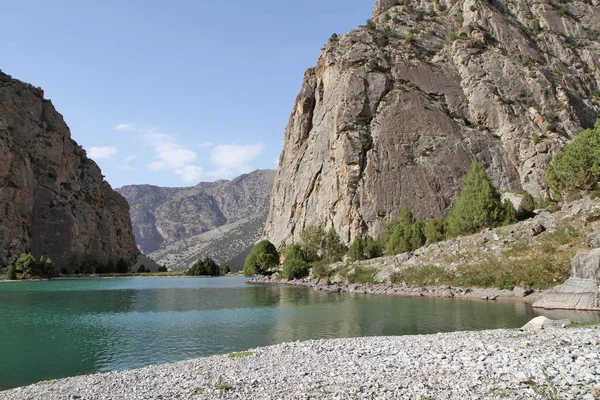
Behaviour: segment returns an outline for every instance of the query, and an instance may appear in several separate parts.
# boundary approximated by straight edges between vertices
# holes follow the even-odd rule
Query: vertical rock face
[[[526,190],[537,197],[546,197],[545,170],[554,153],[583,129],[592,126],[600,111],[600,10],[598,1],[573,1],[555,5],[542,1],[507,0],[405,1],[377,0],[371,21],[365,26],[340,36],[334,35],[324,48],[316,66],[306,73],[286,130],[264,236],[279,246],[298,240],[300,232],[311,223],[335,228],[346,243],[358,234],[380,235],[386,222],[396,217],[401,206],[407,206],[420,218],[443,215],[453,203],[472,160],[479,160],[500,190]]]
[[[93,160],[87,158],[85,151],[71,139],[69,129],[50,101],[43,98],[43,91],[0,72],[0,267],[7,267],[20,253],[30,251],[37,257],[49,256],[58,268],[67,267],[84,254],[89,253],[102,263],[122,258],[133,265],[139,255],[133,234],[126,200],[112,189],[104,179],[99,168]]]

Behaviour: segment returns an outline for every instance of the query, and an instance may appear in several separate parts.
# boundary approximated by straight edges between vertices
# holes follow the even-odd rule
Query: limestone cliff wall
[[[503,190],[526,190],[538,197],[546,196],[545,170],[553,155],[584,128],[591,127],[600,112],[600,6],[597,0],[561,2],[514,0],[399,1],[379,0],[375,6],[372,19],[367,25],[342,35],[334,35],[324,47],[316,67],[307,71],[287,127],[264,234],[278,246],[294,242],[306,225],[317,224],[335,228],[347,243],[357,234],[380,235],[386,222],[396,217],[401,206],[408,206],[418,218],[440,216],[450,208],[462,184],[462,178],[474,158],[482,163],[497,186]]]
[[[14,79],[0,71],[0,268],[8,266],[21,252],[31,251],[36,257],[47,256],[59,267],[67,267],[70,259],[74,262],[85,253],[91,254],[101,263],[122,258],[132,264],[137,260],[139,254],[132,231],[128,205],[125,199],[109,186],[95,162],[87,157],[85,151],[71,138],[69,128],[49,100],[44,99],[42,90]]]

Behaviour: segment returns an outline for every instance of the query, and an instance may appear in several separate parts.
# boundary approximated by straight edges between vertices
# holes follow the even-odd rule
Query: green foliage
[[[524,192],[521,202],[517,211],[517,218],[521,220],[529,218],[534,215],[533,211],[535,210],[535,200],[531,194],[527,192]]]
[[[313,262],[323,260],[330,262],[340,261],[346,252],[346,248],[341,242],[337,232],[332,228],[326,233],[322,226],[314,225],[309,225],[300,235],[302,248],[307,262]]]
[[[150,272],[150,269],[146,270],[146,268],[144,264],[143,264],[137,269],[137,273],[143,273]]]
[[[389,223],[381,239],[381,243],[388,255],[393,255],[413,250],[423,246],[425,244],[424,225],[423,221],[416,221],[408,208],[403,206],[397,219]]]
[[[564,149],[562,153],[555,155],[546,173],[546,179],[554,197],[565,197],[571,193],[577,192],[578,193],[599,189],[600,175],[600,118],[595,123],[595,128],[586,130],[580,134],[569,144]]]
[[[168,272],[168,270],[166,266],[162,265],[163,266],[159,266],[158,271],[159,272]]]
[[[229,353],[227,357],[235,359],[236,358],[240,358],[252,356],[256,353],[249,351],[244,351],[242,352],[235,352]]]
[[[474,233],[485,227],[495,227],[507,222],[513,221],[513,214],[514,208],[511,209],[501,203],[501,198],[500,194],[494,187],[482,166],[478,162],[473,161],[470,169],[464,179],[464,186],[458,198],[454,207],[449,213],[447,219],[447,232],[449,236],[455,236]]]
[[[129,268],[129,267],[126,261],[122,258],[120,258],[116,266],[116,272],[119,273],[127,273]]]
[[[230,273],[231,271],[230,266],[228,264],[224,264],[221,268],[220,273],[221,271],[221,275],[226,275]]]
[[[79,266],[81,273],[86,274],[92,274],[96,272],[96,267],[97,269],[98,265],[97,261],[94,256],[87,252],[85,253],[84,253],[81,259]]]
[[[383,254],[383,252],[379,243],[380,242],[376,240],[371,237],[368,237],[365,243],[364,248],[364,254],[366,259],[376,258],[377,257],[381,257]]]
[[[440,218],[433,218],[429,219],[425,225],[423,232],[425,236],[427,245],[446,240],[446,224],[444,219]]]
[[[279,255],[274,245],[269,240],[262,240],[255,245],[246,259],[243,268],[244,276],[250,276],[258,274],[263,275],[267,274],[270,269],[279,266]]]
[[[337,42],[339,39],[338,35],[335,33],[333,33],[330,38],[329,40],[333,42]]]
[[[349,246],[347,255],[349,259],[353,261],[365,259],[365,242],[360,235],[357,235],[351,245]]]
[[[502,224],[506,225],[511,224],[517,222],[517,212],[514,207],[512,203],[512,202],[507,199],[503,201],[502,206]]]
[[[9,269],[7,272],[6,277],[9,280],[16,280],[17,278],[16,269],[14,263]]]
[[[187,271],[186,275],[197,276],[220,276],[220,269],[218,265],[214,261],[211,257],[207,256],[203,260],[199,260],[194,263],[191,268]]]
[[[352,283],[372,283],[370,284],[376,283],[375,276],[379,270],[374,267],[368,267],[356,266],[353,273],[349,273],[347,276],[348,281]]]
[[[366,21],[366,25],[367,29],[372,30],[376,30],[376,26],[375,22],[371,19],[369,19]]]
[[[309,272],[309,267],[304,250],[299,244],[294,244],[287,247],[285,254],[285,259],[283,263],[282,278],[290,280],[288,279],[302,278],[308,276]]]
[[[105,267],[105,272],[111,274],[116,272],[116,267],[113,261],[114,260],[109,259]]]
[[[35,259],[31,253],[22,253],[19,258],[15,261],[14,265],[15,269],[16,272],[20,272],[23,274],[28,274],[30,270],[35,263]]]

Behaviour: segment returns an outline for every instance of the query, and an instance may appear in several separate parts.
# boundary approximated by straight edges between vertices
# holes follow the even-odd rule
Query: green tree
[[[335,262],[340,261],[347,252],[347,248],[343,244],[334,228],[331,228],[325,236],[323,243],[323,259],[331,263]]]
[[[91,254],[87,252],[85,252],[81,258],[80,265],[80,269],[83,274],[92,274],[97,271],[96,270],[98,266],[98,264],[96,258]]]
[[[197,276],[220,276],[220,269],[218,265],[211,257],[207,256],[202,260],[197,260],[187,272],[188,275]]]
[[[129,267],[126,261],[122,258],[120,258],[116,266],[116,272],[119,273],[127,273],[129,268]]]
[[[381,257],[383,254],[379,241],[376,240],[371,237],[368,237],[365,243],[364,250],[364,254],[367,259],[375,258],[377,257]]]
[[[7,274],[7,279],[11,280],[15,280],[17,279],[17,275],[15,266],[14,264],[8,269]]]
[[[470,169],[464,179],[464,185],[454,207],[449,213],[447,219],[447,231],[449,236],[454,236],[474,233],[485,227],[494,227],[503,224],[507,219],[507,211],[501,202],[501,196],[491,182],[483,167],[477,162],[473,161]]]
[[[226,275],[230,273],[231,271],[231,270],[228,264],[226,264],[221,267],[221,275]]]
[[[533,212],[535,208],[535,200],[531,194],[527,192],[524,192],[520,203],[519,208],[517,211],[517,219],[526,219],[535,216]]]
[[[109,259],[105,267],[105,272],[110,274],[116,272],[116,268],[114,262],[111,260],[113,259]]]
[[[142,266],[141,264],[137,270],[137,273],[145,273],[150,271],[147,271],[145,266],[143,263]]]
[[[571,193],[592,191],[599,188],[600,176],[600,118],[595,123],[595,128],[586,130],[577,136],[570,144],[566,145],[562,152],[554,156],[548,168],[546,175],[546,179],[550,187],[553,197],[565,197]]]
[[[274,245],[269,240],[262,240],[255,245],[248,256],[247,255],[243,268],[244,276],[250,276],[258,274],[263,275],[267,274],[269,270],[278,266],[279,264],[279,255]]]
[[[415,220],[411,212],[407,207],[403,206],[400,210],[398,218],[388,224],[381,240],[387,254],[392,255],[410,251],[422,247],[425,243],[425,235],[423,234],[424,222]]]
[[[302,278],[308,276],[309,272],[309,267],[304,250],[299,244],[294,244],[287,247],[285,253],[285,259],[283,263],[282,278],[290,280],[288,279]]]
[[[424,228],[424,234],[426,238],[426,244],[430,244],[435,243],[442,241],[446,239],[446,233],[445,220],[441,218],[432,218],[427,221]]]
[[[16,272],[20,272],[24,275],[29,274],[31,268],[33,268],[36,261],[31,253],[22,253],[19,258],[15,261],[14,266]]]
[[[309,225],[301,232],[300,237],[304,254],[307,262],[312,262],[317,261],[323,258],[323,248],[326,234],[324,228],[319,225]]]
[[[162,265],[163,266],[159,266],[158,271],[159,272],[168,272],[168,270],[166,266]]]
[[[353,261],[365,259],[365,242],[360,235],[357,235],[352,243],[348,249],[348,258]]]

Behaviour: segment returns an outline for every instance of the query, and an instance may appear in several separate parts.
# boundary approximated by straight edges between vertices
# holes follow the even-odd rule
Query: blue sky
[[[3,40],[0,68],[13,77],[43,88],[71,129],[72,136],[98,164],[113,187],[144,183],[166,186],[190,186],[202,181],[231,178],[258,168],[274,168],[282,148],[284,130],[306,69],[315,65],[321,49],[333,32],[342,33],[363,24],[370,16],[374,0],[306,0],[302,1],[246,0],[217,1],[193,0],[156,1],[152,0],[102,1],[2,0],[0,10],[0,36]]]

